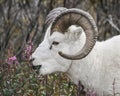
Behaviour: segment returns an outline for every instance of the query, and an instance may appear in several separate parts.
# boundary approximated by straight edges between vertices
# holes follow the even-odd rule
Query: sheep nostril
[[[38,66],[32,66],[32,67],[34,70],[42,68],[41,67],[41,65],[36,65]]]
[[[34,58],[33,58],[28,61],[32,62],[36,59]]]

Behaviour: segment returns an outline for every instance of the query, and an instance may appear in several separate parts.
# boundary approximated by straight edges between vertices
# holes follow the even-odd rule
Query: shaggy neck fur
[[[97,42],[94,47],[92,51],[91,51],[89,55],[84,58],[80,60],[75,60],[73,61],[71,66],[68,72],[67,72],[69,77],[73,80],[75,84],[78,84],[79,80],[85,87],[86,88],[93,90],[99,95],[97,96],[105,96],[109,94],[113,94],[113,83],[115,79],[115,89],[116,93],[119,92],[120,92],[120,87],[119,89],[120,83],[120,50],[119,52],[120,46],[118,48],[118,46],[120,43],[120,36],[116,36],[109,40],[101,42]],[[110,43],[113,42],[115,43]]]

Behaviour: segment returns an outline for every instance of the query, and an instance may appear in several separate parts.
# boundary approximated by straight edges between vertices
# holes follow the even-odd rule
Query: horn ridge
[[[45,24],[47,27],[46,28],[50,25],[59,14],[62,14],[60,13],[64,11],[68,9],[64,7],[59,7],[57,8],[56,8],[50,11],[46,18],[45,23]]]

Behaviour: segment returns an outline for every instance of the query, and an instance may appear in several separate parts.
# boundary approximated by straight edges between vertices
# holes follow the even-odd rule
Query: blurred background
[[[70,81],[65,73],[59,73],[53,74],[39,78],[37,76],[31,68],[31,66],[28,61],[28,58],[31,53],[27,54],[29,56],[26,56],[26,51],[24,50],[31,51],[35,51],[34,50],[43,39],[46,30],[46,26],[44,23],[46,17],[49,12],[53,9],[57,7],[76,8],[78,8],[86,11],[90,13],[93,17],[96,22],[97,26],[98,26],[99,34],[98,40],[101,41],[106,40],[113,37],[113,36],[118,35],[120,34],[120,0],[0,0],[0,96],[80,96],[80,95],[82,91],[79,90],[83,89],[78,85],[78,86],[74,85],[72,81]],[[31,49],[25,49],[29,47]]]

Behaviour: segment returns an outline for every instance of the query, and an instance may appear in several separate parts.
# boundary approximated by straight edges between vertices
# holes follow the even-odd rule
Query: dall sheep
[[[114,83],[115,92],[116,94],[120,93],[120,40],[120,35],[114,37],[105,41],[101,42],[97,41],[98,33],[97,27],[91,15],[88,13],[82,10],[74,8],[69,9],[61,7],[59,8],[53,9],[48,15],[46,21],[47,27],[48,25],[44,39],[32,55],[31,57],[33,64],[34,67],[39,66],[39,74],[45,75],[48,74],[56,72],[66,72],[68,75],[70,79],[72,79],[75,84],[78,84],[79,81],[85,86],[83,87],[93,90],[97,93],[97,96],[105,96],[112,95],[113,93],[113,81]]]

